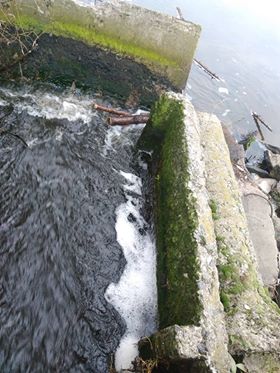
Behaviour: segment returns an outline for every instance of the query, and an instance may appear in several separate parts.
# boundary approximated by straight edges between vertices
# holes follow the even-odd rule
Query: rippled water
[[[136,4],[172,15],[177,17],[176,6],[180,7],[185,18],[202,25],[202,32],[195,57],[202,62],[223,80],[219,81],[212,80],[199,68],[194,64],[188,81],[187,92],[196,108],[203,111],[214,112],[225,123],[230,127],[237,138],[249,131],[256,130],[255,125],[251,117],[251,110],[260,114],[273,129],[273,134],[263,127],[266,141],[275,145],[280,145],[280,127],[279,123],[280,111],[280,51],[279,4],[278,0],[249,0],[245,1],[237,0],[176,0],[131,0]],[[228,90],[219,90],[224,87]]]
[[[1,128],[12,131],[23,138],[29,144],[28,148],[17,138],[1,134],[0,142],[0,372],[107,372],[112,355],[121,343],[116,358],[117,367],[127,366],[138,351],[134,345],[138,338],[154,331],[156,326],[155,257],[153,235],[149,226],[142,216],[145,210],[141,177],[145,176],[145,164],[141,163],[135,150],[135,143],[141,132],[141,125],[127,128],[108,128],[105,121],[106,115],[94,112],[91,107],[92,100],[99,97],[88,97],[61,91],[51,86],[33,87],[29,86],[13,87],[0,88],[0,118]],[[124,351],[133,351],[128,356]]]

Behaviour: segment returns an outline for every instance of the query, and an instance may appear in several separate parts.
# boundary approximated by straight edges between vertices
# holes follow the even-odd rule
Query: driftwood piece
[[[179,19],[183,21],[185,21],[185,17],[184,19],[183,14],[180,8],[178,7],[176,7],[177,12],[178,16]]]
[[[139,115],[130,116],[122,117],[109,117],[108,121],[109,125],[113,126],[118,125],[123,126],[135,124],[140,124],[147,123],[149,119],[149,115],[145,114],[141,114]]]
[[[196,59],[194,59],[194,62],[213,79],[215,79],[219,81],[221,80],[217,75],[209,70],[206,66]],[[179,19],[183,21],[186,21],[180,8],[178,7],[176,7],[177,14]]]
[[[262,131],[260,127],[260,125],[255,115],[254,114],[253,112],[252,115],[252,116],[258,131],[260,135],[262,141],[266,140],[265,139]]]
[[[208,74],[211,78],[212,79],[214,79],[218,81],[222,80],[216,75],[216,74],[209,70],[209,68],[208,68],[202,63],[196,59],[194,59],[194,61],[198,66],[199,67]]]
[[[254,119],[255,120],[256,120],[262,124],[271,132],[273,132],[271,127],[267,124],[264,121],[257,113],[253,112],[252,111],[252,115]]]
[[[95,103],[94,102],[93,106],[95,110],[106,112],[108,113],[117,115],[122,116],[131,116],[131,114],[127,112],[121,111],[111,108]]]

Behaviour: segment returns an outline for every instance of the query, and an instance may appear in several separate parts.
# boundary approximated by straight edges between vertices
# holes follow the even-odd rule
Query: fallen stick
[[[252,111],[252,116],[258,121],[262,123],[270,132],[273,132],[271,127],[264,122],[264,121],[257,113],[253,112]]]
[[[206,66],[196,59],[194,59],[194,62],[204,71],[212,78],[210,79],[215,79],[219,81],[221,80],[217,75],[209,70]]]
[[[95,110],[106,112],[117,115],[122,116],[129,116],[131,115],[127,112],[121,111],[111,108],[95,103],[94,102],[93,106]]]
[[[258,131],[261,137],[261,140],[264,141],[265,139],[263,133],[261,129],[258,121],[253,112],[252,115],[252,116],[255,123]]]
[[[109,125],[113,126],[118,125],[123,126],[135,124],[140,124],[147,123],[149,119],[149,115],[145,114],[141,114],[139,115],[130,116],[122,117],[109,117],[108,121]]]
[[[185,17],[184,19],[183,14],[180,8],[178,7],[176,7],[177,12],[178,16],[179,19],[183,21],[185,21]]]
[[[194,58],[194,62],[203,70],[209,75],[210,75],[212,79],[215,79],[219,81],[221,80],[216,74],[212,72],[204,65],[199,61],[195,59]],[[186,21],[180,8],[178,7],[176,7],[178,18],[183,21]]]

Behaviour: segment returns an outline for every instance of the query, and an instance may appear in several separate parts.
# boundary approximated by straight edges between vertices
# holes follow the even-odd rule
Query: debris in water
[[[223,94],[227,94],[228,96],[229,92],[228,89],[224,87],[219,87],[218,91]]]

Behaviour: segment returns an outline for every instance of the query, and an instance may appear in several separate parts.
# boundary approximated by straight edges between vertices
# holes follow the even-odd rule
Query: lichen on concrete
[[[278,359],[277,368],[280,372],[280,317],[279,308],[270,298],[262,282],[257,270],[257,262],[253,246],[249,234],[247,221],[243,207],[239,188],[233,172],[228,150],[224,137],[221,124],[215,116],[205,113],[199,113],[201,132],[201,142],[204,149],[206,165],[206,184],[210,198],[215,200],[220,217],[215,222],[215,229],[219,251],[218,269],[221,287],[221,298],[226,313],[227,329],[229,336],[229,350],[232,355],[262,357],[262,365],[253,372],[270,372],[270,361],[272,357],[274,362]]]

